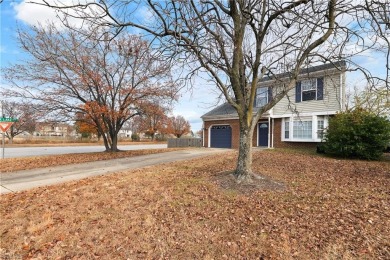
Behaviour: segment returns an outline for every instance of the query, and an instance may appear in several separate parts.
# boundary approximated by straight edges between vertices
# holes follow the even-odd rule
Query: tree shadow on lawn
[[[283,183],[274,181],[274,180],[266,176],[257,174],[253,177],[251,183],[245,182],[238,183],[234,175],[233,176],[234,171],[228,171],[226,172],[221,172],[212,177],[212,181],[220,187],[225,190],[236,192],[242,194],[248,195],[258,191],[283,191],[287,189],[286,185]]]

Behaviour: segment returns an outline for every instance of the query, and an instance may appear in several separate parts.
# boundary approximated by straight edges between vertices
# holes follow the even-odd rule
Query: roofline
[[[301,67],[298,77],[307,74],[318,74],[319,72],[330,71],[336,70],[340,72],[345,72],[346,64],[345,60],[340,61],[327,63],[315,66],[302,69]],[[212,120],[230,119],[235,118],[239,118],[237,113],[232,114],[230,110],[230,114],[208,115],[210,113],[215,110],[217,110],[228,103],[231,106],[228,102],[224,102],[226,103],[221,104],[200,117],[203,121]],[[267,77],[261,79],[257,83],[261,83],[270,84],[267,82],[274,82],[279,81],[286,78],[291,78],[292,75],[290,71],[285,73],[277,74]],[[266,111],[265,115],[270,115],[269,111]]]
[[[340,61],[328,63],[327,63],[311,67],[303,68],[304,69],[301,68],[299,73],[298,76],[305,74],[315,73],[318,72],[330,70],[334,70],[343,71],[346,67],[346,62],[347,61],[344,60]],[[259,80],[259,82],[263,82],[272,81],[284,78],[290,78],[291,76],[291,72],[286,72],[284,73],[276,74],[272,76],[265,77]]]
[[[239,119],[238,114],[224,114],[222,115],[217,115],[206,116],[204,115],[200,117],[205,121],[217,120],[230,119]],[[264,112],[262,115],[266,117],[270,116],[271,114],[268,109],[268,111]],[[253,112],[253,116],[254,115],[258,112]]]

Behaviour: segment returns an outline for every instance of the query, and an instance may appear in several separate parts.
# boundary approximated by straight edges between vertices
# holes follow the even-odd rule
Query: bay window
[[[312,137],[312,121],[294,121],[293,124],[293,138],[300,139],[311,139]]]
[[[281,125],[281,137],[282,141],[303,142],[321,142],[323,139],[325,131],[327,126],[328,118],[327,116],[319,115],[315,115],[311,116],[305,116],[297,117],[295,116],[283,118]]]

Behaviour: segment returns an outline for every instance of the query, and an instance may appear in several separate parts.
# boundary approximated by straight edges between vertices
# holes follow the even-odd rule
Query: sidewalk
[[[77,164],[44,168],[29,170],[19,171],[11,173],[0,174],[0,194],[21,191],[37,187],[56,184],[74,180],[77,180],[89,177],[103,175],[116,172],[150,166],[159,164],[191,159],[209,155],[231,151],[230,149],[213,149],[209,148],[205,149],[201,148],[202,149],[193,149],[148,155],[138,156],[127,158],[100,161]]]

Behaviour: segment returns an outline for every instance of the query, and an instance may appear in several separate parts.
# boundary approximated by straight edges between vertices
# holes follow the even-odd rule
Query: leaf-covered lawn
[[[287,189],[275,191],[258,191],[246,194],[224,189],[216,184],[216,178],[235,168],[236,152],[222,155],[157,166],[17,193],[2,195],[0,228],[1,240],[1,258],[90,259],[94,258],[109,259],[260,259],[381,259],[390,259],[390,163],[340,160],[310,155],[276,151],[258,151],[254,155],[254,167],[256,171],[284,184]]]
[[[46,167],[64,165],[80,163],[86,162],[106,160],[122,158],[144,155],[167,152],[178,150],[184,148],[170,148],[168,149],[155,149],[137,150],[114,152],[98,152],[90,153],[68,154],[60,155],[40,156],[34,157],[12,158],[2,159],[1,161],[0,173],[2,173]]]

